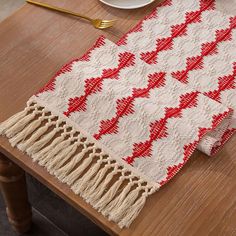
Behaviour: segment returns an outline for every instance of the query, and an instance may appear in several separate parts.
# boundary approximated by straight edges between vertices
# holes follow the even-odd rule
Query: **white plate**
[[[146,6],[146,5],[150,4],[156,0],[99,0],[103,3],[112,7],[123,9],[134,9]]]

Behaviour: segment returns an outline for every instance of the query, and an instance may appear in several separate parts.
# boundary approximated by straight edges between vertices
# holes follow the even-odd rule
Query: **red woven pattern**
[[[84,91],[84,95],[77,97],[71,98],[69,99],[68,108],[66,112],[64,112],[64,115],[69,116],[72,112],[79,111],[85,111],[86,109],[86,103],[89,96],[98,92],[101,92],[102,90],[103,81],[106,79],[119,79],[119,72],[123,69],[130,66],[133,66],[135,57],[132,53],[125,53],[127,52],[119,54],[119,63],[117,67],[115,68],[108,69],[104,69],[102,74],[101,77],[87,79],[85,82]]]

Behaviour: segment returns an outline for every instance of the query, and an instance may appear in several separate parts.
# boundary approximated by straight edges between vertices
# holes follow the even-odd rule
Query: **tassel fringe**
[[[34,102],[28,102],[27,107],[23,110],[0,124],[0,135],[4,135],[9,138],[11,145],[28,154],[36,162],[47,169],[49,173],[57,177],[60,181],[69,185],[74,193],[80,195],[87,202],[109,219],[117,223],[121,228],[128,227],[137,216],[146,202],[146,198],[158,189],[155,185],[149,183],[133,173],[125,167],[120,165],[117,161],[111,158],[97,147],[95,143],[89,142],[85,136],[78,130],[76,130],[60,117],[54,115],[43,107]]]

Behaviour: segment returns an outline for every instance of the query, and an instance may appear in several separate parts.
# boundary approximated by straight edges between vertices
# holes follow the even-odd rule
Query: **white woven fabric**
[[[217,10],[223,13],[223,14],[234,15],[235,15],[236,11],[236,0],[223,0],[225,1],[220,0],[216,0],[216,6],[215,4],[216,10]]]
[[[196,148],[210,155],[216,153],[236,130],[236,89],[235,85],[236,67],[236,17],[230,15],[232,10],[222,5],[221,1],[205,0],[189,1],[167,0],[126,34],[116,45],[102,36],[98,39],[91,49],[80,58],[74,60],[63,67],[37,94],[30,98],[25,109],[0,124],[0,135],[5,135],[13,146],[28,154],[35,161],[62,182],[68,185],[74,193],[79,195],[110,220],[114,221],[121,227],[128,227],[139,213],[145,203],[147,197],[152,194],[171,179],[182,168]]]
[[[177,80],[173,80],[171,76],[161,71],[157,71],[156,67],[142,62],[137,56],[101,37],[90,52],[88,61],[75,61],[53,80],[34,98],[39,104],[43,104],[51,110],[65,115],[82,129],[90,137],[108,154],[122,162],[132,165],[140,173],[160,186],[173,176],[173,167],[175,173],[181,168],[194,150],[201,137],[208,131],[214,130],[219,121],[226,117],[229,109]],[[226,119],[224,125],[224,131],[228,126],[230,119]]]
[[[145,62],[153,66],[158,70],[163,70],[175,80],[176,79],[196,89],[207,96],[234,109],[236,108],[236,17],[228,14],[235,7],[232,3],[212,0],[184,1],[178,0],[168,0],[154,10],[151,14],[147,16],[120,40],[117,44],[126,48],[135,53]],[[228,130],[223,133],[221,131],[214,134],[214,140],[206,138],[200,145],[199,149],[203,151],[208,155],[213,154],[220,149],[228,138],[235,132],[236,126],[236,114],[234,114],[231,125]],[[218,139],[218,147],[213,148],[213,143]]]

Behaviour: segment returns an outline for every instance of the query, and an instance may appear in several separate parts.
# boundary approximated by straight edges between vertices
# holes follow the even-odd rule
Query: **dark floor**
[[[107,236],[107,234],[85,217],[73,208],[36,180],[30,176],[27,176],[28,189],[30,201],[33,207],[33,226],[31,232],[28,233],[27,236],[90,236]],[[5,209],[1,196],[0,197],[0,236],[16,236],[17,234],[13,232],[6,218]]]
[[[32,227],[29,233],[25,234],[24,235],[24,236],[28,235],[29,236],[44,236],[42,235],[49,236],[66,236],[68,235],[58,228],[47,219],[38,212],[37,210],[33,209],[33,222]],[[17,236],[18,234],[13,231],[9,224],[5,211],[5,207],[3,203],[1,195],[0,196],[0,236]]]

